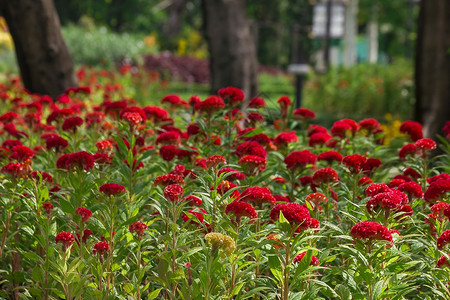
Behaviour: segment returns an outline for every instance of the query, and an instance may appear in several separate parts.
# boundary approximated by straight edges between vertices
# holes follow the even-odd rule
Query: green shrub
[[[119,34],[108,31],[105,27],[95,28],[88,30],[78,26],[71,25],[62,29],[63,35],[67,44],[74,61],[78,65],[83,65],[107,67],[112,67],[119,62],[124,60],[131,61],[135,63],[140,63],[142,58],[142,54],[155,51],[157,49],[148,49],[141,38],[135,35],[123,34]]]

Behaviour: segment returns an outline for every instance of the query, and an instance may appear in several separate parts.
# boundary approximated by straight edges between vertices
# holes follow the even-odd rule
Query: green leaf
[[[38,282],[43,282],[43,279],[41,266],[37,265],[33,268],[32,275],[32,277],[33,281]]]
[[[377,281],[373,288],[373,299],[379,299],[383,291],[386,287],[385,285],[385,281],[383,280]]]
[[[147,299],[156,299],[154,298],[158,297],[159,294],[162,289],[163,288],[158,288],[160,289],[157,289],[151,292],[147,295]]]
[[[124,291],[128,294],[130,295],[134,295],[134,289],[135,289],[133,285],[130,283],[125,283],[123,287]]]

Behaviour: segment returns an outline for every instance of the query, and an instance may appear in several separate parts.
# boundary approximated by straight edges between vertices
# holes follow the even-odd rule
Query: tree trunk
[[[172,38],[180,32],[182,24],[183,16],[185,12],[187,3],[189,1],[185,0],[173,0],[169,8],[168,13],[168,20],[164,28],[165,33],[168,38]]]
[[[357,49],[356,40],[358,32],[358,26],[357,21],[359,0],[349,0],[345,13],[345,17],[344,42],[344,47],[343,62],[344,66],[351,66],[357,63]]]
[[[54,98],[61,94],[68,88],[77,84],[74,69],[73,62],[61,33],[60,26],[60,22],[52,0],[2,0],[0,3],[0,9],[7,23],[14,42],[17,60],[19,65],[24,87],[33,93],[46,94]]]
[[[211,92],[215,93],[222,87],[232,86],[243,89],[248,99],[257,95],[257,56],[255,42],[251,36],[250,29],[245,12],[245,1],[241,0],[202,0],[205,26],[205,35],[209,46],[211,78]]]
[[[424,125],[424,136],[435,139],[437,134],[442,135],[442,129],[446,121],[450,119],[450,28],[450,2],[447,0],[438,0],[428,1],[422,0],[420,6],[420,10],[418,28],[418,38],[416,47],[415,68],[416,98],[415,119]]]

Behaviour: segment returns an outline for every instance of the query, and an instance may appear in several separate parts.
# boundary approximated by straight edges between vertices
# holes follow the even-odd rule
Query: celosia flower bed
[[[404,135],[385,146],[380,124],[374,119],[358,120],[342,119],[328,129],[314,123],[315,113],[305,108],[294,110],[288,97],[279,98],[281,117],[272,124],[265,123],[265,102],[261,97],[245,101],[243,91],[228,86],[205,100],[193,95],[189,100],[170,94],[161,100],[161,106],[139,106],[125,94],[125,88],[96,74],[78,74],[91,85],[71,89],[57,99],[25,92],[17,79],[0,86],[0,131],[0,195],[0,298],[59,299],[354,299],[450,299],[449,281],[450,225],[449,125],[445,126],[440,142],[424,138],[421,124],[411,121],[404,122],[400,129]],[[443,156],[431,158],[439,144],[444,152]]]

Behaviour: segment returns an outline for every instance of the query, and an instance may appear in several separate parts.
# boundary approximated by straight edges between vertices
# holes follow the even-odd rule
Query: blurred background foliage
[[[203,37],[203,29],[201,1],[179,0],[161,0],[157,1],[137,0],[54,0],[63,26],[63,34],[76,65],[110,69],[119,68],[125,64],[158,73],[158,79],[137,84],[133,96],[142,98],[137,101],[157,103],[164,94],[179,93],[184,99],[193,94],[207,97],[209,75],[207,45]],[[415,28],[410,26],[417,16],[417,9],[410,6],[410,0],[391,1],[387,0],[360,0],[358,18],[359,32],[364,33],[375,4],[379,19],[379,51],[388,58],[387,63],[371,64],[363,63],[347,68],[339,66],[332,67],[326,74],[311,72],[307,77],[304,90],[304,106],[314,110],[326,124],[343,117],[358,119],[370,116],[376,118],[405,119],[411,118],[414,101],[413,73],[411,55],[415,37]],[[295,89],[295,78],[286,72],[287,66],[300,59],[308,63],[318,44],[310,35],[314,0],[287,0],[269,1],[247,0],[247,12],[256,41],[260,66],[260,95],[269,103],[268,110],[277,108],[276,100],[283,95],[289,95],[294,101]],[[11,40],[4,23],[0,23],[0,73],[17,73]],[[182,3],[182,10],[177,12],[179,24],[171,29],[167,28],[172,12],[170,8],[174,2]],[[294,55],[297,50],[300,54],[300,58]]]

